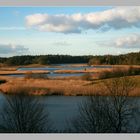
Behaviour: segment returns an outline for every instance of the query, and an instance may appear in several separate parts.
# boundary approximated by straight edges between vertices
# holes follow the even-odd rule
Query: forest
[[[4,58],[5,57],[0,57],[0,63],[5,65],[12,66],[24,65],[35,64],[47,65],[52,64],[70,63],[87,63],[90,65],[139,65],[140,63],[140,52],[134,52],[136,53],[132,53],[117,55],[102,55],[91,56],[93,55],[80,56],[62,55],[38,55],[34,56],[30,55],[16,56]]]

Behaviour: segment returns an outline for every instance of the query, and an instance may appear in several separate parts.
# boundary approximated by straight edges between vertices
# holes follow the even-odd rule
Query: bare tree
[[[134,89],[135,85],[135,83],[131,80],[129,78],[123,77],[124,78],[114,79],[110,80],[104,83],[105,88],[102,94],[102,95],[107,92],[108,96],[98,96],[98,94],[95,96],[88,97],[88,100],[80,105],[79,108],[79,116],[75,119],[73,121],[73,126],[74,132],[94,133],[118,133],[131,131],[130,128],[130,123],[132,119],[134,110],[136,105],[134,101],[130,100],[129,96],[128,98],[130,92]]]
[[[91,133],[107,132],[106,131],[108,130],[109,126],[108,120],[106,116],[104,115],[108,115],[106,113],[107,109],[105,105],[106,102],[104,101],[107,100],[103,97],[99,96],[89,96],[91,97],[87,97],[87,101],[84,102],[79,105],[79,114],[76,119],[73,120],[72,123],[73,126],[72,127],[73,132]]]
[[[47,110],[45,110],[44,105],[40,103],[38,99],[28,94],[30,92],[24,88],[20,89],[19,88],[16,92],[15,90],[9,92],[10,95],[6,95],[5,98],[6,99],[4,104],[3,106],[3,110],[1,114],[1,119],[0,130],[1,132],[16,133],[32,133],[49,132],[51,127],[51,124],[49,120],[49,116]]]
[[[107,91],[111,97],[109,109],[108,113],[108,117],[110,118],[111,125],[113,126],[114,130],[114,132],[121,132],[125,131],[125,132],[130,128],[128,128],[130,120],[132,117],[133,113],[133,109],[137,108],[136,107],[135,101],[133,100],[130,101],[130,97],[129,96],[132,91],[136,87],[135,82],[127,77],[123,77],[118,79],[113,79],[104,83],[106,89],[106,93]]]

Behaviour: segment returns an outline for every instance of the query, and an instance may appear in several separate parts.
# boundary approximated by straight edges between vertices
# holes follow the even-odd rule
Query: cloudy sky
[[[8,56],[28,54],[36,55],[45,54],[58,54],[81,55],[89,55],[118,54],[140,51],[140,7],[135,7],[0,7],[0,56]]]

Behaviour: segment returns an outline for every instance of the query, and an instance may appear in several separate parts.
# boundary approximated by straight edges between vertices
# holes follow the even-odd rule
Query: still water
[[[102,68],[112,68],[112,66],[90,66],[86,65],[80,66],[75,66],[71,64],[55,64],[57,65],[53,65],[48,67],[32,68],[28,68],[22,67],[18,68],[19,71],[23,71],[27,70],[25,71],[39,70],[46,70],[52,72],[56,70],[86,70],[84,69],[88,70],[86,69]]]
[[[76,71],[81,70],[87,70],[97,68],[112,68],[112,66],[90,66],[86,65],[80,66],[74,66],[74,64],[53,64],[52,66],[46,67],[33,68],[31,67],[29,68],[21,67],[16,70],[23,71],[28,71],[41,70],[45,70],[51,72],[48,74],[44,74],[44,76],[46,76],[50,78],[61,77],[69,77],[76,76],[80,77],[78,76],[82,76],[85,74],[83,73],[56,73],[53,71],[60,70],[78,70]],[[19,77],[23,77],[26,75],[22,74],[17,74],[19,75],[15,74],[10,75],[9,76]]]
[[[83,102],[86,101],[87,97],[81,96],[77,97],[73,96],[48,96],[46,97],[40,97],[41,100],[40,101],[44,104],[45,104],[50,114],[50,117],[51,119],[54,123],[55,128],[59,130],[63,130],[68,127],[67,121],[69,121],[74,118],[78,115],[78,105]]]
[[[48,74],[43,74],[44,76],[45,78],[45,76],[49,78],[63,77],[72,77],[75,76],[73,77],[77,76],[75,77],[79,76],[77,77],[82,76],[85,74],[83,73],[50,73]],[[18,77],[25,77],[25,74],[10,74],[8,75],[7,73],[7,76]]]
[[[45,105],[50,115],[50,119],[53,121],[54,125],[54,127],[58,130],[62,131],[69,127],[68,121],[69,122],[73,119],[77,118],[77,116],[79,113],[79,106],[82,102],[83,103],[88,100],[89,96],[41,96],[39,97],[40,103],[41,103]],[[136,119],[132,119],[130,123],[132,128],[132,129],[136,129],[137,126],[140,126],[136,124],[140,124],[140,118],[139,120],[140,115],[138,112],[138,115],[135,109],[134,109],[133,113]],[[128,97],[128,99],[131,103],[133,102],[139,109],[140,105],[140,97]]]
[[[67,121],[72,119],[76,117],[78,113],[78,105],[84,101],[86,101],[87,97],[85,96],[54,96],[38,96],[35,98],[38,98],[40,104],[44,104],[46,108],[46,109],[49,113],[49,116],[52,122],[53,122],[53,127],[54,125],[55,129],[62,131],[68,126]],[[3,94],[0,94],[0,111],[2,108],[2,104],[3,104],[5,99]]]
[[[72,119],[76,118],[79,112],[79,104],[80,104],[86,101],[89,98],[86,96],[36,96],[38,97],[35,97],[39,99],[39,103],[44,105],[46,110],[49,112],[49,116],[51,120],[53,123],[54,128],[60,131],[62,131],[69,127],[68,121],[72,120]],[[137,105],[137,107],[140,107],[140,98],[138,97],[129,97],[129,98],[131,102],[134,101]],[[140,122],[139,115],[135,117],[137,118],[136,120],[138,121],[132,120],[132,127],[136,128],[137,124],[140,124]],[[0,111],[1,109],[5,99],[4,98],[3,94],[0,94]],[[134,113],[136,113],[135,110]]]
[[[72,64],[55,64],[57,65],[52,65],[48,67],[42,67],[36,68],[32,67],[24,68],[26,67],[21,67],[16,70],[21,71],[28,71],[41,70],[45,70],[50,72],[47,74],[43,74],[44,76],[45,78],[45,76],[49,78],[65,77],[77,77],[85,75],[85,73],[80,73],[79,70],[88,70],[96,68],[112,68],[112,66],[90,66],[86,65],[80,66],[75,66]],[[74,70],[79,72],[71,73],[60,73],[54,72],[57,70]],[[18,77],[25,77],[25,74],[7,74],[7,76]],[[93,71],[92,74],[94,74]]]

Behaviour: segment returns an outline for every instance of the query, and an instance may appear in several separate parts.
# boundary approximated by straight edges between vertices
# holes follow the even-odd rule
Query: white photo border
[[[56,6],[54,7],[61,6],[76,6],[74,7],[83,6],[123,6],[140,6],[140,0],[0,0],[0,6],[3,7],[9,7],[14,6],[12,7],[18,6],[22,7],[25,6],[29,6],[27,7],[34,6],[50,6],[48,7]],[[88,139],[86,140],[100,139],[107,140],[121,139],[125,140],[134,139],[139,139],[139,134],[85,134],[45,134],[23,134],[0,134],[0,139],[3,140],[4,139],[17,140],[15,139],[20,140],[28,139],[32,140],[41,139],[45,140],[50,139],[65,140],[74,139],[79,140],[83,140]]]
[[[140,0],[0,0],[0,6],[140,6]]]

